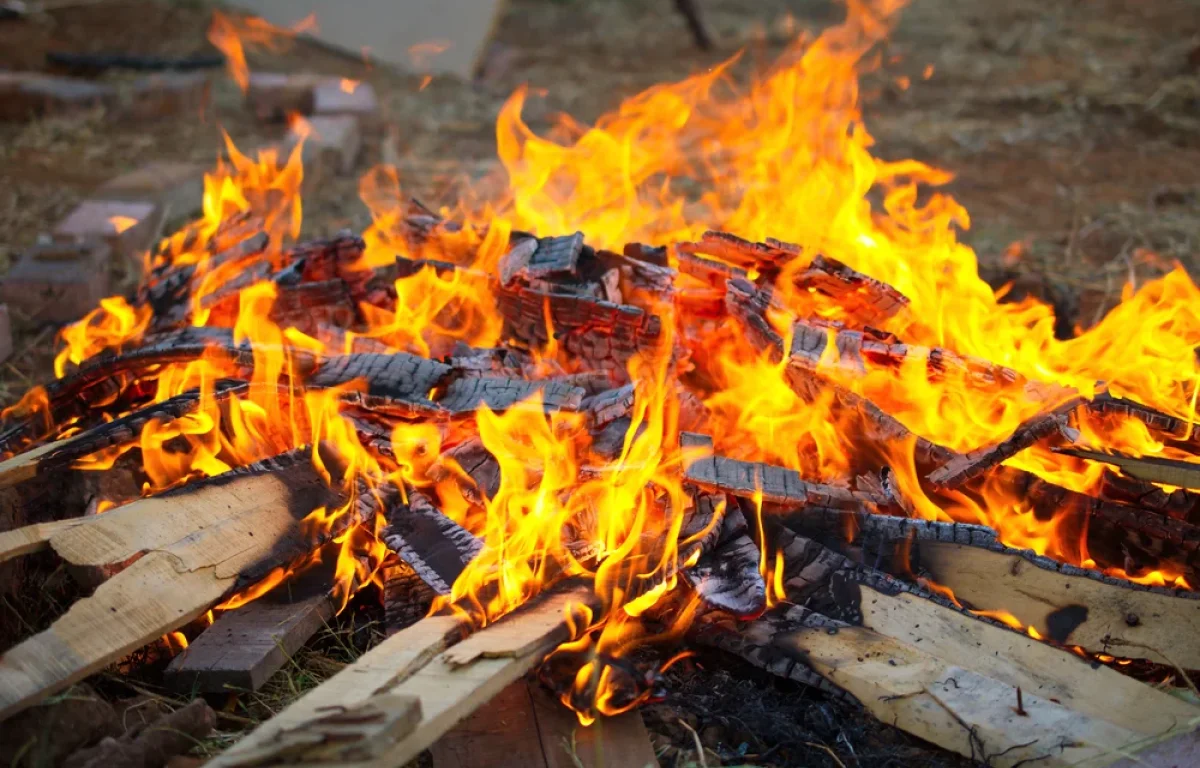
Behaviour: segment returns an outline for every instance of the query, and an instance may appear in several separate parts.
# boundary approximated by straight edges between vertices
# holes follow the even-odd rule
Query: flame
[[[439,39],[416,43],[408,48],[408,57],[413,67],[419,70],[427,68],[434,58],[445,52],[453,45],[451,41]]]
[[[215,10],[207,34],[208,40],[225,56],[228,72],[244,93],[249,87],[249,69],[246,59],[247,50],[261,49],[272,52],[282,52],[298,34],[315,31],[317,27],[316,14],[311,14],[287,28],[278,27],[259,17],[251,16],[235,17]]]
[[[259,260],[276,264],[302,224],[300,143],[284,158],[271,149],[248,158],[226,137],[226,159],[205,180],[203,217],[161,243],[146,265],[157,274],[188,266],[198,274],[189,322],[229,328],[255,350],[248,391],[219,399],[217,381],[243,372],[215,352],[191,363],[164,365],[151,376],[156,401],[196,389],[200,407],[180,420],[147,425],[136,446],[91,456],[84,464],[99,468],[137,447],[151,493],[301,446],[331,445],[347,464],[344,505],[315,510],[303,524],[320,548],[217,607],[227,611],[270,590],[302,569],[332,561],[336,596],[342,607],[357,588],[375,580],[386,553],[377,526],[349,523],[359,493],[376,493],[387,480],[436,494],[445,513],[484,541],[484,548],[438,604],[478,627],[491,623],[565,577],[594,581],[594,603],[571,614],[572,639],[551,657],[576,662],[565,700],[587,719],[635,706],[649,693],[630,694],[625,663],[634,647],[677,639],[702,607],[678,575],[699,557],[679,536],[691,499],[680,478],[680,380],[701,396],[720,453],[790,467],[807,479],[848,485],[863,464],[887,464],[898,495],[917,517],[990,525],[1006,544],[1094,568],[1085,537],[1065,515],[1041,516],[994,472],[969,491],[933,492],[917,470],[913,439],[895,441],[869,457],[858,444],[863,416],[845,407],[837,390],[863,395],[919,436],[963,452],[1004,439],[1031,416],[1102,388],[1195,424],[1200,380],[1200,291],[1177,263],[1157,279],[1123,290],[1121,303],[1095,325],[1066,341],[1055,339],[1053,309],[1032,298],[1011,302],[980,279],[976,254],[958,239],[971,222],[965,208],[938,190],[952,175],[917,161],[876,159],[859,104],[859,77],[880,65],[873,51],[895,24],[902,0],[847,0],[847,21],[790,47],[774,66],[743,87],[733,78],[737,57],[698,75],[637,94],[589,126],[565,117],[541,136],[521,118],[529,90],[514,92],[495,125],[506,191],[468,190],[433,236],[417,244],[406,237],[406,206],[397,169],[380,165],[361,178],[360,195],[372,214],[362,268],[394,267],[396,255],[423,262],[394,282],[395,304],[361,304],[363,325],[344,335],[348,349],[364,336],[395,349],[440,358],[457,342],[492,347],[504,337],[490,282],[515,230],[554,235],[581,230],[594,248],[697,240],[709,228],[795,243],[796,252],[774,281],[768,320],[788,350],[796,320],[861,327],[863,320],[797,279],[819,253],[893,286],[911,302],[892,316],[870,321],[906,344],[902,360],[865,360],[860,371],[828,344],[814,375],[834,385],[799,395],[789,379],[789,361],[747,343],[744,328],[687,310],[723,298],[695,279],[680,274],[675,304],[649,307],[663,322],[662,344],[629,360],[627,373],[636,386],[631,428],[615,460],[595,454],[583,415],[544,411],[540,395],[500,414],[485,408],[453,425],[397,423],[388,460],[366,449],[342,411],[346,389],[301,393],[293,384],[302,356],[326,352],[321,342],[273,320],[277,285],[233,283],[255,272],[214,258],[260,230],[270,237]],[[143,337],[151,326],[150,311],[114,297],[64,332],[55,374]],[[476,435],[500,465],[499,489],[479,505],[466,501],[453,479],[434,481],[430,473],[442,450]],[[1183,451],[1133,418],[1080,413],[1072,424],[1086,443],[1136,455],[1183,456]],[[216,13],[209,34],[243,89],[248,81],[246,49],[282,46],[298,32]],[[1082,494],[1096,490],[1104,467],[1033,447],[1005,464]],[[766,546],[768,512],[757,498],[753,525],[771,605],[785,599],[782,553]],[[532,352],[535,370],[550,376],[579,369],[559,345],[547,307],[550,344]],[[1105,572],[1141,583],[1191,588],[1185,577],[1162,566],[1139,574],[1108,566]],[[45,390],[33,389],[5,414],[52,416]],[[439,41],[414,45],[409,57],[421,68],[446,46]],[[1038,633],[1002,609],[978,612],[1040,639]],[[336,480],[315,446],[311,458],[330,484]],[[79,427],[70,421],[55,426],[59,436]],[[310,127],[298,117],[292,127],[302,137]]]
[[[354,93],[360,84],[360,81],[347,78],[342,78],[339,83],[340,90],[349,94]]]
[[[137,219],[131,217],[119,215],[116,215],[109,218],[109,222],[113,227],[117,235],[121,234],[137,224]]]

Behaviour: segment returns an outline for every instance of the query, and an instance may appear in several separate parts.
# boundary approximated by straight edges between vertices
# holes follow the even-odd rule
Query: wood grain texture
[[[258,690],[319,629],[334,615],[334,605],[325,593],[294,602],[271,600],[271,594],[223,615],[171,661],[166,671],[166,684],[176,691],[196,693],[222,693],[231,690]]]
[[[658,761],[640,712],[635,710],[612,717],[600,717],[589,727],[581,726],[576,716],[543,687],[529,683],[529,692],[532,699],[544,756],[548,768],[596,768],[657,768]],[[574,743],[574,751],[568,751],[567,745]]]
[[[1200,599],[1122,587],[1103,581],[1046,570],[1019,556],[948,543],[922,542],[920,546],[920,565],[937,582],[953,590],[957,598],[978,609],[1005,608],[1024,624],[1061,644],[1080,645],[1086,649],[1122,657],[1141,658],[1189,669],[1200,668]]]
[[[991,624],[910,594],[888,595],[863,586],[861,606],[864,627],[938,658],[939,663],[965,668],[1046,700],[1054,700],[1088,717],[1109,721],[1127,731],[1145,735],[1160,734],[1200,716],[1198,708],[1104,666],[1096,664],[1016,632]]]
[[[861,627],[850,627],[837,630],[805,629],[776,641],[780,647],[789,647],[828,680],[855,696],[875,717],[940,746],[1000,768],[1034,761],[1044,766],[1066,766],[1092,759],[1091,765],[1103,765],[1105,756],[1117,757],[1115,750],[1138,740],[1140,735],[1098,718],[1094,718],[1028,692],[1022,693],[1022,709],[1018,711],[1015,687],[953,664],[914,646]],[[1109,697],[1106,703],[1112,708],[1115,697]]]
[[[110,664],[133,650],[194,619],[237,587],[242,573],[288,562],[306,544],[297,524],[302,514],[295,497],[281,493],[262,494],[263,483],[253,476],[240,476],[229,482],[212,484],[220,490],[222,521],[182,533],[179,520],[156,526],[154,520],[142,514],[105,530],[113,536],[73,540],[70,552],[80,561],[91,564],[111,562],[110,557],[147,550],[148,540],[156,547],[100,587],[89,597],[78,601],[48,629],[17,645],[0,657],[0,718],[16,712]],[[161,508],[168,496],[141,501],[173,520],[170,510]],[[258,493],[230,490],[248,482]],[[168,497],[174,500],[195,495],[212,496],[199,492]],[[196,514],[206,514],[204,507],[192,507]],[[99,523],[107,514],[95,518]]]
[[[453,664],[443,652],[463,629],[457,620],[450,617],[432,617],[392,636],[359,660],[317,688],[210,763],[211,767],[279,764],[279,759],[270,757],[273,744],[285,745],[288,732],[299,730],[318,713],[358,705],[380,695],[411,697],[420,702],[421,720],[414,730],[383,754],[354,764],[381,768],[407,764],[451,728],[528,671],[558,644],[566,627],[565,608],[588,600],[592,591],[581,586],[543,596],[495,624],[480,630],[474,637],[500,633],[502,641],[479,640],[469,662]],[[345,760],[306,762],[310,766],[345,765]],[[483,658],[483,648],[499,657]]]
[[[0,562],[49,548],[52,537],[85,522],[86,518],[71,518],[65,520],[34,524],[8,531],[0,532]]]
[[[539,731],[539,725],[530,691],[525,682],[520,680],[509,685],[491,700],[486,707],[478,709],[432,744],[430,751],[434,768],[547,768]]]

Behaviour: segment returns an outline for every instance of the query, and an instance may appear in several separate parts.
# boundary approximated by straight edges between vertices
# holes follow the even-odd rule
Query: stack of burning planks
[[[685,610],[698,610],[687,637],[866,708],[878,718],[937,744],[993,765],[1107,763],[1142,742],[1195,724],[1200,710],[1144,680],[1200,667],[1200,595],[1103,575],[1161,568],[1195,578],[1200,535],[1195,464],[1119,457],[1074,444],[1073,420],[1082,412],[1138,419],[1172,445],[1195,448],[1199,438],[1187,422],[1105,394],[1092,399],[947,350],[912,347],[870,326],[904,310],[908,300],[894,289],[829,258],[805,255],[783,242],[751,243],[720,232],[669,249],[633,244],[620,253],[591,248],[580,234],[541,238],[515,231],[492,274],[456,252],[462,229],[414,203],[403,224],[412,255],[380,269],[363,267],[364,241],[350,234],[281,249],[252,214],[229,220],[208,242],[203,263],[161,261],[135,298],[145,330],[97,352],[5,413],[0,446],[0,590],[21,590],[21,557],[47,550],[96,587],[44,630],[11,645],[0,657],[0,719],[18,712],[173,632],[198,633],[214,605],[226,608],[168,671],[183,691],[257,687],[361,586],[382,572],[394,634],[213,761],[218,767],[283,764],[403,765],[503,688],[542,664],[541,679],[576,704],[571,656],[554,652],[600,604],[586,580],[564,578],[512,614],[477,631],[469,610],[444,609],[418,621],[435,597],[448,598],[462,572],[486,547],[477,517],[442,514],[449,488],[479,514],[501,490],[501,463],[478,436],[476,411],[503,412],[536,396],[544,412],[579,414],[600,473],[643,429],[631,359],[665,353],[680,374],[674,390],[686,508],[664,511],[679,522],[679,568],[651,586],[677,583],[641,619],[663,629]],[[829,398],[861,453],[850,477],[824,483],[787,468],[720,454],[707,431],[706,388],[694,348],[705,324],[732,324],[750,347],[780,363],[800,399]],[[846,383],[852,377],[918,362],[932,379],[952,371],[981,387],[1016,387],[1044,408],[1002,440],[963,454],[922,438]],[[912,499],[885,458],[907,445],[924,494],[972,494],[985,482],[1002,482],[1085,538],[1097,568],[1082,568],[1009,546],[985,526],[915,519]],[[365,332],[371,310],[395,311],[405,280],[429,270],[483,286],[503,320],[503,346],[479,350],[447,338],[429,338],[426,356],[392,347],[386,335]],[[302,407],[275,433],[256,435],[254,461],[231,448],[240,402],[299,403],[323,393],[337,401],[337,419],[387,472],[374,478]],[[1080,494],[1002,465],[1035,444],[1113,464],[1098,496]],[[161,490],[155,463],[189,450],[185,436],[207,414],[223,433],[214,451],[232,469],[176,477]],[[839,306],[855,325],[799,316],[786,340],[769,319],[784,274],[793,286]],[[397,424],[432,424],[446,437],[440,454],[416,468],[392,440]],[[359,554],[359,572],[340,588],[312,554],[335,552],[357,531],[375,544],[374,559]],[[258,338],[238,323],[247,290],[271,282],[270,323],[300,333]],[[617,701],[644,701],[654,681],[622,659],[611,659]],[[221,375],[203,386],[162,397],[166,371],[200,361]],[[564,546],[582,561],[600,557],[584,520],[563,530]],[[287,363],[264,373],[271,350]]]

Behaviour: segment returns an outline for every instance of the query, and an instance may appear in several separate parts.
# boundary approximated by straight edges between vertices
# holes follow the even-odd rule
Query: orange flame
[[[230,74],[244,93],[249,87],[249,69],[246,59],[246,51],[258,48],[273,52],[281,52],[299,34],[316,30],[317,26],[315,14],[311,14],[288,28],[280,28],[261,18],[253,16],[235,17],[215,10],[207,35],[208,39],[226,57],[226,64]]]

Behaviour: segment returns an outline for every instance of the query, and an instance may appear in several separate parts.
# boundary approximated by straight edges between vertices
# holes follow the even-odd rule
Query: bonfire
[[[1056,339],[1054,310],[1032,297],[1010,302],[979,278],[975,253],[959,240],[968,212],[938,189],[951,175],[916,161],[876,159],[858,108],[858,76],[894,21],[896,3],[851,3],[848,21],[793,49],[747,88],[734,85],[732,63],[633,97],[589,128],[566,120],[544,138],[521,121],[524,91],[509,98],[496,127],[507,192],[486,201],[435,210],[405,196],[394,168],[376,167],[360,183],[372,226],[300,243],[302,148],[250,158],[234,148],[206,181],[204,215],[149,252],[136,296],[110,298],[62,333],[55,378],[5,410],[0,439],[5,504],[23,526],[2,534],[4,558],[48,548],[69,564],[99,571],[104,583],[55,622],[0,657],[0,718],[11,714],[152,642],[180,650],[212,624],[318,568],[335,611],[370,584],[387,588],[388,600],[426,614],[217,759],[215,765],[259,765],[301,760],[402,765],[506,683],[531,670],[586,724],[662,696],[661,673],[692,646],[707,644],[846,700],[929,741],[997,765],[1076,763],[1191,723],[1195,708],[1147,683],[1200,665],[1195,623],[1200,438],[1196,431],[1200,291],[1181,267],[1132,291],[1096,325]]]

